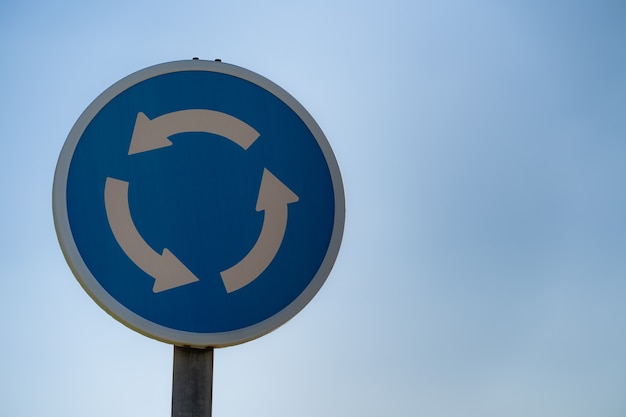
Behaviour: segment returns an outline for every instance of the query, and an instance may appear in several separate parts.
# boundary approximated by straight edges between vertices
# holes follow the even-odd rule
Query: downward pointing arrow
[[[195,282],[198,278],[173,254],[165,247],[161,256],[146,243],[136,228],[131,216],[128,199],[128,193],[129,183],[124,181],[108,177],[105,186],[105,209],[112,232],[119,245],[129,258],[141,269],[155,280],[153,288],[153,292],[157,293]]]
[[[191,109],[168,113],[150,120],[144,113],[138,112],[129,148],[128,155],[154,150],[172,145],[169,137],[177,133],[192,132],[202,132],[215,134],[226,138],[241,146],[245,151],[259,137],[259,133],[244,122],[225,113],[203,109]]]
[[[288,211],[288,204],[299,201],[299,197],[286,186],[268,170],[264,169],[263,175],[256,207],[256,211],[266,211],[260,236],[252,249],[240,262],[221,273],[222,280],[228,293],[235,291],[247,285],[256,279],[270,264],[278,252],[283,240],[287,225]]]

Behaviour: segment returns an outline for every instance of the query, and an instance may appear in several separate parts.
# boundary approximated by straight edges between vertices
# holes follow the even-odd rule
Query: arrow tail
[[[282,210],[266,212],[261,232],[257,241],[252,249],[241,261],[230,268],[222,272],[221,276],[227,292],[230,293],[244,287],[259,277],[262,272],[268,267],[276,255],[281,245],[287,225],[287,206],[285,205]]]

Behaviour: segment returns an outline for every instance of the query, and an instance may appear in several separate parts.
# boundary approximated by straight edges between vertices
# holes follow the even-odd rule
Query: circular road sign
[[[198,347],[235,345],[260,337],[288,321],[312,299],[326,280],[338,253],[344,227],[345,205],[342,181],[336,160],[326,137],[311,116],[289,93],[255,72],[220,62],[192,60],[166,63],[143,69],[113,84],[88,106],[70,132],[58,160],[53,189],[54,220],[62,250],[76,278],[87,292],[107,312],[127,326],[147,336],[176,345]]]

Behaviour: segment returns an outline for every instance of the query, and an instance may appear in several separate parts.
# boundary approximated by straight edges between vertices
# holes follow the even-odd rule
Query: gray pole
[[[211,417],[213,368],[214,349],[211,347],[204,349],[174,346],[173,373],[172,400],[172,417]]]

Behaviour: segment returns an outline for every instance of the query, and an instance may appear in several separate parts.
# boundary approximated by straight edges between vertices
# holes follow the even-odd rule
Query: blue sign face
[[[195,346],[227,346],[257,338],[286,322],[305,306],[322,286],[337,256],[344,225],[344,194],[338,167],[327,140],[311,116],[290,95],[265,78],[238,67],[217,62],[193,60],[161,64],[138,72],[111,86],[87,108],[70,133],[59,159],[54,183],[53,202],[55,223],[63,251],[77,279],[95,301],[122,323],[146,335],[172,344]]]

